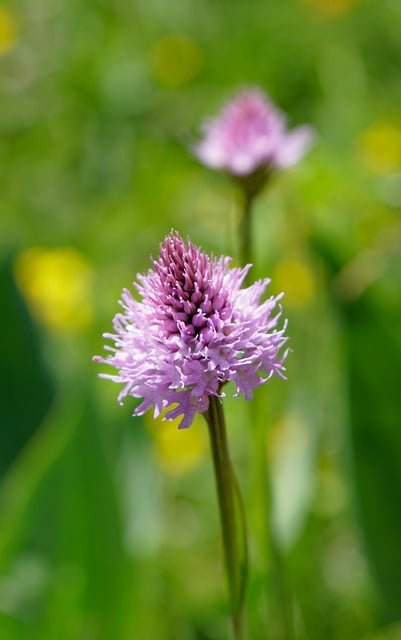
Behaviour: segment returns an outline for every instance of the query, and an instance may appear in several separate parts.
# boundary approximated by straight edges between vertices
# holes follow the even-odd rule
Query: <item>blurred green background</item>
[[[176,425],[131,417],[133,402],[117,405],[117,386],[99,379],[91,355],[103,352],[103,331],[109,331],[121,291],[146,269],[162,238],[173,227],[209,251],[237,256],[238,193],[225,177],[208,171],[192,158],[187,147],[197,136],[201,121],[243,86],[258,84],[288,114],[289,126],[310,122],[317,131],[317,145],[298,166],[276,177],[257,202],[254,220],[255,257],[254,276],[272,276],[271,293],[286,292],[283,303],[293,350],[288,359],[288,382],[273,380],[256,394],[254,416],[264,424],[274,492],[274,522],[282,554],[282,570],[290,597],[298,640],[399,640],[401,636],[401,215],[401,3],[397,0],[265,0],[165,2],[161,0],[19,0],[0,3],[0,286],[1,426],[0,471],[0,634],[1,640],[216,640],[228,637],[217,508],[206,430],[201,418],[188,432],[177,431]],[[261,515],[254,491],[253,450],[248,408],[242,399],[228,400],[226,408],[233,458],[245,496],[250,528],[251,573],[247,599],[247,614],[251,640],[284,639],[276,577],[260,532]]]

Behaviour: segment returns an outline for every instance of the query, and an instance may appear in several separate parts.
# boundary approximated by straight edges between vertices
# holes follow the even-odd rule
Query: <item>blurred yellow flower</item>
[[[15,272],[18,285],[25,296],[35,316],[45,325],[55,330],[70,333],[79,332],[88,326],[92,318],[91,289],[91,269],[86,259],[79,251],[72,247],[56,248],[48,248],[34,247],[26,250],[18,256],[15,265]]]
[[[294,259],[292,260],[285,260],[279,263],[275,269],[272,278],[276,289],[285,292],[285,307],[302,307],[307,305],[314,297],[316,290],[316,282],[315,277],[310,267],[305,263],[299,260]]]
[[[0,6],[0,55],[11,49],[13,45],[17,42],[19,33],[19,29],[18,24],[16,18],[10,10],[4,6]]]
[[[156,44],[151,54],[151,67],[154,75],[161,84],[172,88],[176,88],[186,84],[194,78],[199,72],[203,64],[203,56],[199,47],[190,39],[183,35],[169,35],[160,39]]]
[[[202,416],[198,414],[195,418],[190,428],[186,429],[178,429],[181,418],[171,421],[163,421],[161,416],[154,420],[149,412],[145,417],[147,427],[154,438],[155,449],[157,460],[161,468],[165,471],[175,475],[179,475],[196,468],[202,459],[205,453],[207,445],[207,431],[206,424]]]
[[[346,13],[354,7],[358,0],[303,0],[303,3],[311,9],[317,11],[325,17],[330,18],[335,18],[340,16]]]
[[[378,122],[366,130],[362,135],[360,139],[359,150],[365,165],[374,173],[382,175],[393,171],[401,166],[401,129],[398,127],[388,122]]]

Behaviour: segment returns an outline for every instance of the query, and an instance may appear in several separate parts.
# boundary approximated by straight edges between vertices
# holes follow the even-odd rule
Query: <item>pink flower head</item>
[[[235,396],[243,393],[246,399],[251,399],[253,388],[261,384],[274,374],[283,377],[285,353],[279,357],[279,351],[287,339],[284,335],[285,327],[276,329],[282,308],[273,313],[282,294],[259,302],[269,279],[258,281],[248,288],[240,289],[250,265],[243,268],[229,268],[231,259],[227,257],[211,258],[190,242],[185,243],[178,233],[171,232],[160,246],[160,255],[146,275],[138,275],[135,285],[141,299],[135,299],[129,290],[124,289],[120,303],[123,310],[114,317],[114,334],[103,334],[114,342],[114,347],[105,347],[111,352],[106,358],[94,357],[95,361],[111,365],[117,369],[117,374],[101,374],[106,378],[124,385],[119,395],[120,402],[127,395],[144,399],[133,413],[140,416],[153,406],[154,418],[168,407],[167,420],[183,415],[180,427],[189,427],[197,412],[204,413],[208,408],[210,395],[223,396],[222,386],[231,379],[235,384]]]
[[[226,171],[233,176],[248,176],[263,168],[267,171],[274,169],[284,169],[296,164],[310,146],[314,137],[313,130],[308,126],[302,126],[287,132],[285,117],[263,94],[259,89],[250,89],[242,92],[224,108],[220,115],[206,122],[204,126],[204,139],[192,149],[199,160],[209,167]]]

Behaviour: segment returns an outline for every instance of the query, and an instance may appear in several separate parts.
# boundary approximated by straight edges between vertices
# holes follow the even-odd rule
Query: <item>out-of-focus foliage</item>
[[[255,277],[272,276],[271,293],[284,290],[292,352],[288,359],[288,382],[273,380],[257,393],[251,410],[240,398],[225,402],[230,441],[249,516],[251,569],[246,609],[252,640],[283,637],[277,575],[264,569],[272,561],[264,540],[259,497],[265,478],[258,477],[251,419],[266,425],[264,442],[272,471],[275,522],[283,557],[283,569],[299,640],[391,640],[401,637],[401,333],[401,81],[401,5],[399,0],[291,0],[169,3],[158,0],[17,0],[0,4],[0,254],[1,324],[0,637],[5,640],[145,640],[215,640],[227,637],[225,593],[221,577],[218,517],[210,458],[202,419],[190,433],[176,432],[176,425],[131,418],[133,403],[119,407],[115,385],[97,379],[91,356],[103,349],[102,331],[109,331],[121,289],[149,267],[149,257],[172,226],[208,251],[237,255],[238,194],[228,180],[201,167],[187,151],[202,121],[243,85],[259,84],[288,115],[290,126],[310,122],[318,133],[315,147],[299,166],[275,178],[257,202],[254,219]]]

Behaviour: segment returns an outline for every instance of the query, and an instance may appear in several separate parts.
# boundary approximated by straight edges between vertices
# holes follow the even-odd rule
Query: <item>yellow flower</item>
[[[19,286],[34,314],[43,324],[57,331],[72,333],[85,329],[89,324],[92,318],[91,292],[90,291],[91,271],[87,260],[79,251],[72,247],[52,248],[33,247],[26,250],[19,255],[16,261],[15,268],[16,279]]]
[[[154,75],[161,84],[172,88],[176,88],[186,84],[194,78],[199,72],[203,64],[203,57],[201,51],[194,41],[183,35],[169,35],[160,39],[156,44],[151,55],[151,67]]]
[[[207,431],[206,424],[201,415],[197,414],[190,428],[186,429],[179,429],[180,418],[172,421],[163,421],[161,416],[154,421],[150,414],[146,414],[145,418],[147,426],[154,439],[155,452],[158,463],[163,470],[175,475],[179,475],[188,472],[197,467],[204,456],[207,444]]]
[[[315,10],[320,13],[323,17],[330,18],[335,18],[345,14],[350,10],[351,10],[358,0],[303,0],[304,4],[308,6],[311,10]]]
[[[285,303],[286,307],[302,307],[307,305],[314,297],[316,290],[316,284],[315,277],[311,269],[306,263],[295,259],[282,261],[278,264],[273,274],[272,279],[277,290],[285,291]]]
[[[388,122],[378,122],[369,128],[361,135],[359,148],[362,158],[366,166],[374,173],[381,175],[392,172],[401,166],[401,129],[398,127]]]
[[[0,6],[0,55],[8,51],[17,42],[19,33],[19,29],[18,24],[16,18],[10,10],[3,6]]]

